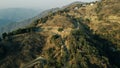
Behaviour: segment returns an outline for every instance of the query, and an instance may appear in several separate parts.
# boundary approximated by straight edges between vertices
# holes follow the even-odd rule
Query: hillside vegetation
[[[0,68],[120,68],[120,28],[119,13],[120,11],[118,6],[120,6],[120,1],[118,0],[104,0],[100,2],[84,3],[72,3],[71,5],[64,7],[61,9],[51,13],[51,12],[44,16],[40,18],[39,18],[29,25],[29,27],[19,29],[8,33],[4,33],[2,34],[2,38],[0,40]],[[106,2],[110,2],[114,4],[111,4]],[[114,14],[114,9],[116,9],[115,13]]]

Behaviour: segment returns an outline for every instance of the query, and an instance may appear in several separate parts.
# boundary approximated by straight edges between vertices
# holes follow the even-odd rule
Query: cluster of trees
[[[61,32],[65,29],[63,28],[58,28],[58,31]]]
[[[53,19],[53,16],[56,14],[54,13],[50,14],[49,15],[39,19],[40,22],[42,23],[46,23],[48,19]]]
[[[87,19],[86,17],[85,22],[89,24],[91,21],[88,17]]]
[[[61,36],[57,34],[53,35],[51,39],[54,41],[56,39],[60,38]]]
[[[40,20],[42,23],[46,23],[46,22],[48,19],[48,17],[43,17],[45,18],[41,18]]]
[[[60,14],[66,13],[70,11],[70,10],[66,8],[66,9],[58,11],[57,13]]]
[[[4,40],[7,35],[6,31],[5,33],[2,34],[2,37]]]
[[[63,44],[61,36],[57,34],[56,34],[52,36],[50,41],[52,42],[50,43],[53,43],[57,46],[59,47]]]
[[[31,32],[37,31],[35,30],[38,28],[34,27],[27,27],[29,28],[18,29],[14,31],[7,33],[6,32],[2,34],[2,38],[4,39],[8,36],[16,35],[17,34],[21,34]]]
[[[47,61],[48,63],[44,65],[47,67],[52,68],[54,67],[59,68],[63,67],[74,68],[100,68],[100,67],[104,68],[106,67],[104,66],[109,67],[108,65],[109,61],[107,59],[104,55],[101,56],[98,48],[94,46],[96,46],[94,42],[93,44],[94,40],[86,36],[86,35],[83,31],[79,30],[73,30],[69,36],[67,36],[67,38],[65,40],[69,41],[69,45],[66,46],[69,46],[69,49],[65,48],[67,47],[61,48],[59,46],[60,50],[58,52],[55,47],[56,47],[56,46],[52,48],[49,48],[46,52],[47,56],[48,55]],[[58,41],[58,43],[62,42],[62,40],[60,40],[60,35],[56,35],[58,34],[52,36],[53,42],[53,43],[57,43],[53,41]],[[59,57],[53,57],[58,53],[63,54],[58,56]],[[96,60],[90,60],[94,58]],[[93,62],[94,62],[94,64],[90,63]],[[96,45],[99,46],[99,45],[100,44]],[[104,63],[104,65],[101,64]],[[59,44],[55,44],[57,45]],[[102,49],[101,50],[102,52]]]
[[[108,36],[104,36],[104,35],[98,35],[98,34],[96,34],[94,35],[94,39],[100,42],[99,43],[96,43],[97,45],[101,45],[101,46],[98,46],[102,50],[104,55],[106,55],[109,60],[109,61],[111,63],[111,65],[114,65],[113,67],[116,68],[118,67],[119,68],[120,67],[120,61],[117,60],[120,60],[120,50],[119,50],[119,47],[116,47],[116,44],[113,44],[113,42],[111,42],[111,39],[110,40]],[[111,38],[114,40],[115,40],[112,36]],[[101,41],[102,43],[100,43]],[[101,44],[102,44],[102,45]]]
[[[97,8],[95,9],[97,14],[98,13],[101,11],[103,5],[101,4],[103,3],[98,2],[97,4]]]
[[[0,36],[0,42],[2,40]]]

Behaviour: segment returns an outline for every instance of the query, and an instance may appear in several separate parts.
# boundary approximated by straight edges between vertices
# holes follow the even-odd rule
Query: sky
[[[96,0],[0,0],[0,9],[9,8],[30,8],[34,9],[32,8],[37,9],[48,9],[52,8],[61,7],[69,4],[76,1],[89,2],[94,1]]]

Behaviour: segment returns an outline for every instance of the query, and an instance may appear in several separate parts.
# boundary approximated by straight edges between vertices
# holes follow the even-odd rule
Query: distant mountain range
[[[17,24],[22,21],[33,17],[37,15],[43,11],[41,10],[37,10],[22,8],[10,8],[6,9],[0,9],[0,33],[6,32],[12,29],[9,29],[13,26],[11,25],[15,26],[16,25],[16,27],[20,27],[18,26],[20,25],[17,26],[16,24]],[[23,25],[24,25],[24,24],[23,23]]]
[[[38,11],[36,10],[23,8],[10,8],[6,9],[0,9],[0,19],[4,19],[14,21],[19,21],[27,19],[32,17],[38,14]]]

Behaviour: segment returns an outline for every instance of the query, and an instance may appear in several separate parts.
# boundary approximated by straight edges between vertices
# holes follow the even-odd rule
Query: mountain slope
[[[4,32],[10,32],[14,30],[16,30],[20,28],[24,28],[25,27],[31,26],[32,24],[31,23],[35,22],[38,19],[46,16],[54,12],[56,12],[56,11],[60,10],[59,8],[54,8],[54,9],[45,10],[45,11],[41,12],[42,10],[37,12],[37,11],[32,14],[33,17],[27,18],[26,19],[24,18],[24,19],[21,19],[21,21],[18,21],[18,22],[7,21],[6,19],[5,20],[1,20],[1,23],[0,23],[1,25],[0,25],[0,37],[2,33],[4,33]],[[34,16],[34,14],[37,14],[39,12],[39,14],[35,16]],[[19,12],[18,12],[18,15],[19,15]],[[13,11],[12,9],[11,11]],[[31,25],[29,25],[30,23]],[[26,15],[23,15],[26,16]],[[28,11],[30,13],[30,12]],[[6,21],[4,22],[4,21]],[[6,9],[7,10],[7,9]],[[15,10],[15,9],[14,9]],[[20,9],[19,9],[20,10]],[[27,9],[26,10],[27,10]],[[21,10],[22,11],[22,10]],[[26,11],[27,12],[27,11]],[[13,12],[12,12],[13,13]],[[18,16],[19,17],[19,16]],[[4,23],[4,24],[3,23]]]
[[[9,32],[16,28],[17,26],[19,28],[23,26],[24,26],[25,22],[20,24],[20,26],[18,22],[20,22],[27,19],[31,18],[35,16],[43,10],[39,11],[30,9],[20,8],[9,8],[7,9],[0,9],[0,34],[4,32]],[[13,28],[14,26],[15,28]],[[27,22],[26,23],[27,25]]]
[[[119,28],[119,21],[117,22],[106,22],[106,20],[110,20],[108,18],[99,20],[99,14],[104,12],[102,10],[98,12],[97,13],[98,9],[97,9],[100,3],[104,4],[103,0],[102,2],[96,2],[95,1],[94,6],[88,3],[84,4],[79,3],[81,4],[75,3],[73,6],[67,7],[61,10],[48,14],[41,18],[39,18],[32,23],[30,27],[22,28],[15,31],[10,32],[6,34],[6,33],[3,34],[3,38],[0,42],[0,68],[10,68],[8,67],[17,68],[119,68],[120,66],[120,56],[119,39],[120,39],[118,36],[117,38],[110,35],[114,33],[115,32],[109,33],[106,31],[109,30],[109,29],[107,24],[111,25],[111,28],[116,28],[117,32]],[[119,36],[120,35],[119,31],[118,33],[115,33]],[[117,13],[113,15],[117,16]],[[112,32],[115,29],[111,29]],[[117,41],[119,42],[115,42],[115,40]],[[104,30],[100,30],[103,29],[104,27]],[[105,7],[100,7],[103,8]],[[110,39],[113,38],[112,40]]]
[[[9,8],[7,9],[0,9],[0,19],[2,19],[11,20],[15,22],[23,20],[30,18],[34,16],[38,13],[38,11],[30,9],[20,8]]]

